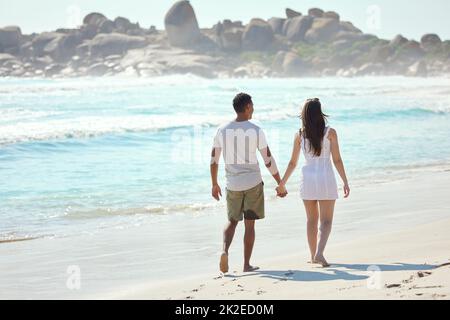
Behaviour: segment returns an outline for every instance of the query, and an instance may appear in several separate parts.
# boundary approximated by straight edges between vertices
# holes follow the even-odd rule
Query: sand
[[[343,202],[339,207],[340,215],[345,215],[346,211],[360,209],[363,215],[372,216],[371,224],[377,223],[377,213],[386,205],[390,206],[392,223],[386,222],[386,216],[380,214],[379,223],[386,226],[385,230],[365,237],[362,232],[349,232],[355,237],[335,244],[332,237],[326,251],[326,257],[332,265],[327,268],[307,263],[308,257],[307,250],[291,251],[295,254],[289,255],[268,257],[259,261],[260,271],[245,274],[240,271],[241,265],[237,262],[230,266],[230,272],[224,276],[214,272],[182,279],[148,283],[141,286],[115,292],[99,298],[126,299],[284,299],[450,299],[450,196],[450,172],[446,169],[433,172],[423,172],[411,178],[384,184],[374,185],[352,193],[353,201]],[[292,210],[298,210],[292,202],[285,202],[283,206],[290,206]],[[240,247],[229,254],[241,256]],[[397,224],[399,217],[404,217],[403,224]],[[341,228],[332,232],[344,232]],[[219,260],[217,256],[217,270]],[[235,242],[241,242],[240,238]]]

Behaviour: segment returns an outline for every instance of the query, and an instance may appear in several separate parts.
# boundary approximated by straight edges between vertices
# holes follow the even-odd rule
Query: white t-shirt
[[[263,131],[260,127],[249,121],[232,121],[219,127],[214,140],[213,148],[221,148],[225,165],[227,184],[227,189],[233,191],[244,191],[253,188],[262,182],[262,178],[256,153],[257,149],[259,151],[267,147],[267,143],[265,135]]]

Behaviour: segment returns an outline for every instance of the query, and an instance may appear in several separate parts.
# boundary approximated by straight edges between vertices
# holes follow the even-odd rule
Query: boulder
[[[421,39],[421,47],[427,51],[439,48],[442,43],[442,41],[438,35],[436,34],[425,34]]]
[[[341,21],[339,24],[341,30],[344,31],[355,33],[362,33],[362,31],[354,26],[351,22],[345,21]]]
[[[21,30],[19,27],[15,26],[7,26],[9,27],[0,28],[0,52],[5,49],[8,48],[17,48],[20,44],[20,43],[22,36]]]
[[[65,35],[65,34],[54,32],[43,32],[35,37],[32,41],[32,45],[34,53],[35,56],[38,57],[48,55],[48,52],[53,50],[56,46],[55,43],[58,43]],[[51,43],[52,43],[47,49],[45,48]]]
[[[408,39],[399,34],[394,38],[391,41],[389,45],[393,48],[397,48],[403,45],[408,42]]]
[[[57,75],[66,67],[62,64],[52,64],[44,68],[44,73],[46,77],[52,77]]]
[[[425,61],[421,60],[422,61],[418,61],[409,67],[406,74],[407,76],[422,77],[426,77],[428,72],[427,67],[427,65]]]
[[[17,61],[17,58],[14,56],[10,54],[2,53],[0,53],[0,66],[2,66],[8,62],[15,61],[13,62]]]
[[[200,37],[200,31],[194,10],[189,1],[182,0],[177,2],[170,8],[165,17],[165,27],[169,41],[172,46],[189,46],[198,41]]]
[[[98,31],[101,33],[110,33],[114,31],[114,26],[115,28],[114,22],[113,22],[110,20],[104,20],[99,24],[98,29]]]
[[[279,73],[283,73],[283,67],[284,59],[286,55],[287,52],[283,51],[279,51],[275,56],[272,63],[272,68],[275,72]]]
[[[102,62],[98,62],[100,63],[96,63],[88,67],[86,71],[87,75],[94,76],[102,76],[106,74],[109,70],[108,66]]]
[[[274,38],[274,33],[270,24],[263,20],[254,17],[246,27],[243,34],[242,42],[244,49],[249,50],[263,50],[270,46]]]
[[[292,18],[303,15],[301,13],[289,8],[286,8],[285,13],[286,11],[286,16],[288,19]]]
[[[288,76],[297,76],[304,75],[304,74],[306,70],[306,65],[302,59],[295,53],[291,52],[287,52],[284,58],[283,64],[282,66],[284,74]]]
[[[287,20],[283,28],[283,32],[290,41],[303,41],[306,33],[310,28],[313,23],[313,19],[309,16],[300,16]]]
[[[366,35],[360,33],[356,33],[347,31],[339,31],[333,36],[333,40],[337,41],[340,40],[345,40],[350,42],[354,42],[359,41],[366,39]]]
[[[93,25],[85,24],[80,27],[80,32],[82,39],[88,40],[93,38],[97,35],[98,31],[98,27]]]
[[[273,32],[276,34],[282,34],[283,30],[283,26],[286,20],[287,19],[281,18],[279,18],[273,17],[269,19],[268,22],[272,28]]]
[[[58,34],[49,42],[43,47],[41,55],[46,55],[51,57],[54,61],[62,62],[70,60],[72,56],[76,53],[76,49],[78,45],[82,42],[82,38],[80,32],[74,32],[69,34]]]
[[[109,20],[103,14],[95,12],[94,12],[85,16],[83,20],[83,24],[86,25],[92,25],[98,27],[99,27],[102,22],[106,20]]]
[[[339,30],[339,23],[337,20],[328,18],[316,18],[313,22],[311,28],[306,32],[305,36],[305,40],[310,43],[315,43],[327,41],[331,39]]]
[[[326,18],[334,19],[338,21],[340,21],[340,17],[339,14],[333,11],[328,11],[323,14],[323,17]]]
[[[416,60],[422,58],[425,54],[424,50],[421,47],[420,43],[416,41],[412,40],[410,40],[402,45],[402,46],[398,48],[395,58],[398,60],[409,60],[407,61]]]
[[[393,53],[394,49],[389,45],[377,45],[372,48],[371,49],[368,56],[368,60],[375,63],[379,62],[380,63],[387,61],[389,58]]]
[[[308,15],[314,17],[319,18],[323,17],[324,13],[325,12],[321,9],[317,8],[312,8],[308,10]]]
[[[296,53],[292,52],[281,51],[276,54],[272,64],[272,69],[276,72],[283,75],[288,76],[297,76],[304,75],[307,70],[307,65]]]
[[[87,43],[89,50],[91,56],[96,57],[104,57],[119,54],[123,54],[131,49],[139,48],[143,47],[147,45],[147,41],[144,37],[132,36],[116,33],[109,34],[99,34],[94,38]]]
[[[128,31],[133,30],[138,28],[138,25],[136,24],[131,23],[129,19],[122,17],[116,17],[118,18],[114,19],[114,26],[115,32],[123,33],[127,33]]]
[[[241,49],[242,45],[242,38],[243,32],[241,29],[237,28],[226,29],[220,36],[221,38],[221,46],[224,50],[231,51],[237,51]]]

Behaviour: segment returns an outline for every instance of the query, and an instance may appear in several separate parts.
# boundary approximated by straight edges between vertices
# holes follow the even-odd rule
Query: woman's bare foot
[[[314,262],[312,263],[321,264],[322,266],[323,267],[329,267],[330,265],[326,260],[324,256],[322,255],[316,255],[313,260]]]
[[[316,264],[317,262],[312,255],[311,258],[307,263],[312,264]]]
[[[247,265],[249,266],[244,266],[243,271],[244,272],[251,272],[255,271],[259,269],[259,267],[255,266]]]
[[[229,269],[228,262],[228,254],[224,252],[223,252],[220,257],[220,262],[219,267],[220,265],[220,271],[223,273],[227,273]]]

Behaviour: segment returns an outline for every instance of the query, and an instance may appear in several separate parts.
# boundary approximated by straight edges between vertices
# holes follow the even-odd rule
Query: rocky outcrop
[[[286,16],[288,19],[292,18],[303,15],[301,13],[289,8],[286,8],[285,10]]]
[[[246,24],[228,19],[219,22],[211,28],[199,28],[194,10],[188,1],[178,1],[170,8],[165,18],[166,30],[158,30],[153,26],[144,28],[124,17],[118,17],[112,20],[98,12],[88,14],[79,28],[59,28],[54,31],[27,35],[22,33],[19,27],[0,27],[0,76],[29,77],[123,76],[130,77],[146,77],[182,73],[189,73],[204,77],[263,77],[342,76],[391,75],[430,76],[450,74],[450,40],[442,41],[437,34],[426,34],[418,41],[407,39],[400,35],[391,40],[384,40],[369,34],[365,34],[350,22],[341,20],[338,13],[314,8],[305,15],[291,9],[286,9],[286,17],[273,17],[268,20],[252,19]]]
[[[242,39],[243,48],[246,50],[264,50],[268,48],[272,43],[274,37],[274,33],[270,24],[265,21],[261,19],[256,18],[252,19],[246,27],[243,34]]]
[[[313,22],[311,28],[306,32],[305,37],[305,41],[311,43],[315,43],[327,41],[331,39],[339,30],[339,23],[336,19],[324,18],[316,18]]]
[[[164,22],[169,42],[172,46],[179,46],[181,47],[190,46],[195,43],[200,39],[200,32],[195,13],[189,1],[182,0],[175,3],[166,14]]]

